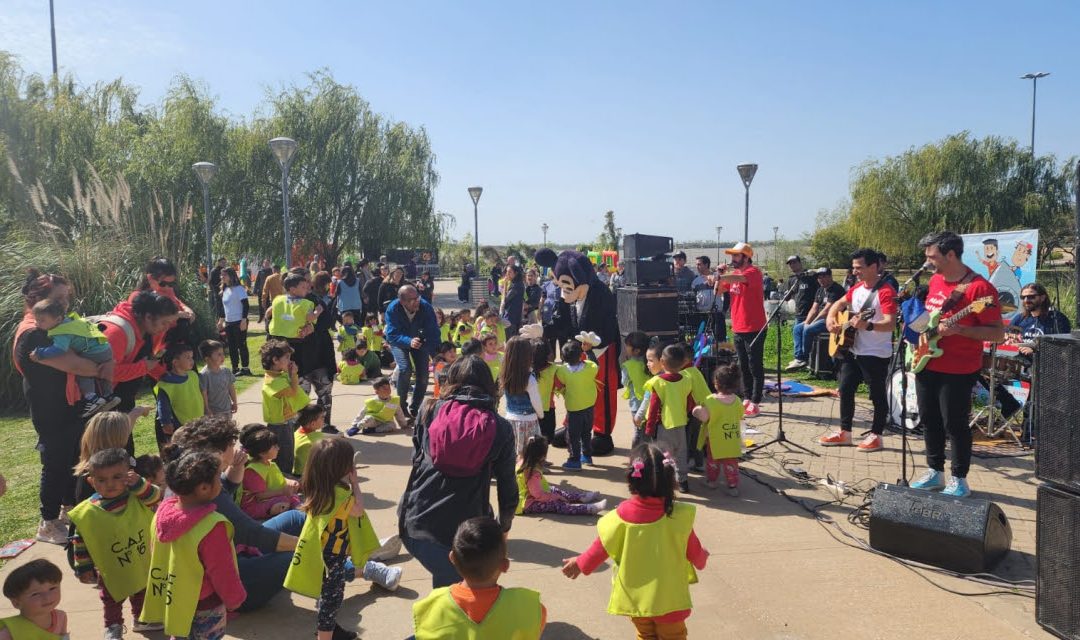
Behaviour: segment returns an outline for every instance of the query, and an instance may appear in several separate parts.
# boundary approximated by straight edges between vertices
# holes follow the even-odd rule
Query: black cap
[[[813,272],[815,276],[827,275],[832,276],[832,272],[831,268],[827,267],[820,267]]]
[[[672,254],[672,259],[679,259],[686,260],[686,256],[685,252],[680,250]]]
[[[801,262],[802,260],[800,256],[796,254],[788,257],[784,263],[789,264],[794,261],[798,261]]]

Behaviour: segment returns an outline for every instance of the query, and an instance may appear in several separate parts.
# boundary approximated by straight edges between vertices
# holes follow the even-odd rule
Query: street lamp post
[[[209,203],[209,186],[218,169],[216,165],[210,162],[198,162],[191,165],[201,184],[204,204],[204,224],[206,248],[206,261],[208,278],[213,266],[212,257],[212,246],[211,213]],[[211,311],[214,311],[214,304],[215,292],[210,288],[208,279],[208,299]]]
[[[779,253],[778,240],[778,234],[779,226],[773,226],[774,238],[773,248],[773,252],[776,257],[776,261],[775,272],[778,278],[780,275],[781,268],[779,259],[780,257]]]
[[[749,201],[749,188],[758,168],[758,164],[749,163],[737,165],[737,169],[745,188],[744,223],[744,242],[748,242],[748,223]]]
[[[546,248],[547,245],[547,234],[550,226],[546,223],[541,224],[541,228],[543,235],[543,243]]]
[[[278,160],[282,170],[282,192],[284,239],[284,265],[288,270],[291,260],[291,248],[288,189],[288,174],[297,149],[297,144],[295,140],[285,137],[277,137],[269,141],[269,145],[274,155]]]
[[[480,269],[478,243],[478,202],[483,191],[483,187],[476,186],[467,188],[474,205],[474,263],[478,274]]]
[[[717,265],[719,265],[721,261],[721,238],[722,226],[716,226],[717,238]]]
[[[1031,136],[1031,150],[1032,158],[1034,158],[1035,121],[1036,115],[1036,103],[1037,83],[1038,79],[1043,78],[1051,74],[1048,72],[1037,72],[1033,73],[1028,73],[1020,77],[1022,79],[1028,79],[1032,80],[1032,86],[1033,90],[1032,97],[1032,113]]]

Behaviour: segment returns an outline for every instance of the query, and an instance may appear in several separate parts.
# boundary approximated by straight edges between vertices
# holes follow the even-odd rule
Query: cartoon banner
[[[964,243],[963,262],[977,273],[987,278],[997,289],[1003,307],[1018,307],[1022,287],[1036,280],[1036,268],[1039,232],[1035,229],[1031,230],[969,234],[963,235]]]

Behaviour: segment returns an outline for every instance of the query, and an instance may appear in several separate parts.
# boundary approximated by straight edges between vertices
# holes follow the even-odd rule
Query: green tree
[[[622,237],[621,230],[616,227],[614,216],[614,211],[610,210],[604,213],[604,225],[601,234],[598,236],[595,249],[599,251],[606,250],[617,250],[621,245]]]

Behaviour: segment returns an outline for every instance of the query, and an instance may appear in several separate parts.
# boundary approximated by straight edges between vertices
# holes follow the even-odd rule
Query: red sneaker
[[[750,402],[745,406],[744,412],[744,417],[750,418],[758,416],[760,413],[760,407],[756,403]]]
[[[843,430],[840,430],[826,435],[819,438],[818,443],[823,446],[851,446],[852,444],[851,432]]]
[[[858,450],[868,452],[879,451],[883,449],[883,440],[881,436],[877,434],[871,433],[866,436],[858,445]]]

